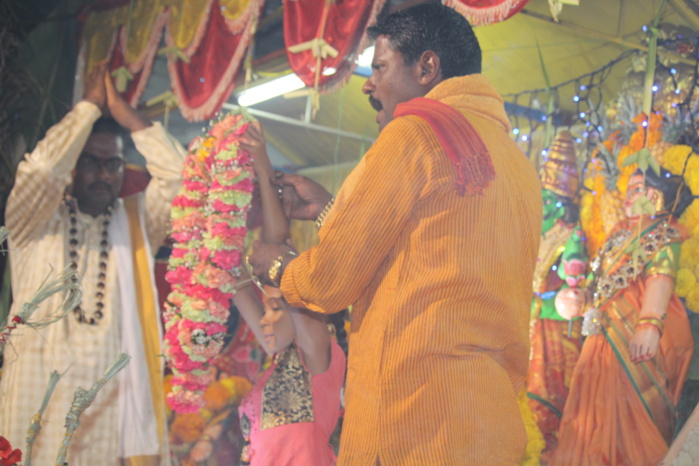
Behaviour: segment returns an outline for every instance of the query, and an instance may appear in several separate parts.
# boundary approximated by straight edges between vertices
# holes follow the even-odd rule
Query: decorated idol
[[[694,346],[686,311],[674,290],[680,259],[680,245],[685,237],[684,229],[676,220],[693,200],[683,178],[663,170],[658,174],[649,169],[644,173],[638,170],[630,177],[625,202],[626,218],[613,229],[591,264],[594,278],[582,332],[587,335],[572,378],[570,391],[561,422],[558,447],[550,464],[659,464],[666,452],[673,435],[674,413],[687,373]]]
[[[578,224],[578,208],[575,201],[578,193],[579,180],[572,136],[568,131],[562,131],[549,150],[541,170],[543,210],[542,235],[533,283],[534,293],[531,310],[531,348],[530,367],[527,385],[529,404],[546,443],[542,458],[555,448],[560,418],[568,394],[570,378],[581,348],[581,321],[573,315],[584,294],[577,286],[584,277],[586,257],[581,230]]]

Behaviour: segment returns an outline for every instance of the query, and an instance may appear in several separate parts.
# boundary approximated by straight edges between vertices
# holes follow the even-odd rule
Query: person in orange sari
[[[591,265],[595,278],[594,307],[587,312],[583,324],[583,333],[588,335],[575,370],[559,433],[559,445],[549,465],[657,465],[666,453],[673,434],[674,413],[686,376],[693,349],[693,341],[685,309],[673,290],[681,243],[684,236],[681,226],[675,221],[692,201],[691,194],[679,176],[672,176],[664,170],[659,176],[649,170],[644,176],[639,170],[630,178],[625,205],[627,219],[616,226]],[[656,216],[639,215],[634,207],[644,202],[652,204],[656,211]]]

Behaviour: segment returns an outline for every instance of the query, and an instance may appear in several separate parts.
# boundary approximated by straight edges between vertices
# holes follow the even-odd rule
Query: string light
[[[580,138],[576,138],[575,142],[576,140],[576,144],[577,142],[578,144],[582,143],[582,139]]]
[[[581,91],[584,91],[588,88],[584,85],[581,85],[580,88]]]
[[[528,136],[526,134],[522,136],[522,141],[526,141],[525,142],[528,140]]]
[[[576,95],[573,97],[573,101],[575,102],[579,102],[580,98],[578,95]]]
[[[648,121],[646,120],[642,122],[642,125],[644,128],[648,126]]]
[[[655,92],[659,91],[658,90],[658,86],[657,85],[653,85],[652,87],[652,91]]]
[[[519,128],[514,128],[512,131],[512,132],[514,135],[518,135],[520,132]]]

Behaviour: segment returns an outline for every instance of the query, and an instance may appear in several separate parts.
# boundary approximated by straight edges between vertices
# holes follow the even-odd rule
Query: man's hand
[[[119,125],[132,132],[147,128],[152,124],[143,117],[123,99],[116,89],[108,72],[103,74],[103,85],[106,91],[106,102],[108,110],[112,117],[116,120]]]
[[[638,363],[652,360],[657,353],[660,337],[660,332],[658,328],[652,325],[646,325],[641,325],[636,328],[629,345],[630,347],[630,358],[633,363]]]
[[[104,60],[96,64],[85,80],[85,85],[82,99],[93,103],[99,107],[103,114],[105,113],[106,99],[105,79],[107,63]]]
[[[316,220],[325,207],[332,198],[332,196],[324,187],[304,176],[279,172],[275,172],[275,177],[271,180],[272,184],[282,189],[282,200],[284,212],[287,218],[302,220]]]
[[[290,246],[281,244],[272,244],[263,242],[258,240],[253,243],[253,249],[251,255],[248,256],[247,259],[252,268],[252,272],[262,283],[273,285],[269,277],[269,270],[273,261],[285,253],[293,250]],[[281,268],[283,272],[284,267]],[[285,266],[287,261],[285,261]]]

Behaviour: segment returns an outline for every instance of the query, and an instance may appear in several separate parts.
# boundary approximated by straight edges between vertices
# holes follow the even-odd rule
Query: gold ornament
[[[577,196],[579,184],[579,180],[576,157],[571,133],[567,131],[561,131],[558,135],[553,145],[549,148],[547,156],[541,167],[540,175],[543,189],[548,189],[559,195],[573,199]]]

